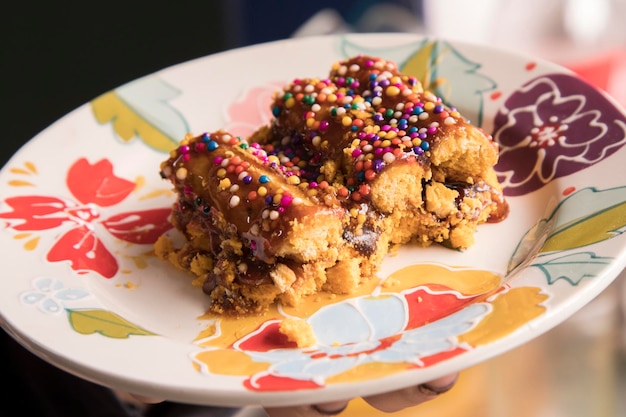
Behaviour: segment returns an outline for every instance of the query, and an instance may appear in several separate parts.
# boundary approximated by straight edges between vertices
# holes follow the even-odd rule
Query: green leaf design
[[[622,186],[603,190],[599,190],[593,187],[585,188],[570,195],[563,200],[546,216],[538,221],[521,239],[510,261],[509,271],[514,267],[521,264],[531,256],[545,256],[562,251],[580,248],[613,238],[623,233],[626,226],[626,186]],[[538,244],[542,245],[537,253],[530,250]]]
[[[463,103],[464,107],[459,110],[466,116],[475,117],[474,123],[478,126],[482,125],[484,103],[483,94],[496,90],[496,84],[494,80],[481,73],[482,64],[463,55],[449,43],[444,41],[432,41],[405,62],[401,69],[408,74],[417,74],[424,85],[424,89],[430,90],[443,99],[446,104],[454,106],[458,103]],[[421,68],[427,68],[426,73]]]
[[[101,309],[75,309],[73,310],[68,310],[68,319],[73,329],[79,333],[87,335],[95,333],[99,333],[104,336],[119,339],[127,338],[131,335],[156,335],[128,321],[116,314],[110,311]]]
[[[537,267],[545,274],[549,285],[553,285],[558,279],[564,279],[572,285],[576,286],[586,277],[596,277],[606,265],[610,264],[613,258],[607,257],[599,257],[591,252],[581,252],[552,259],[542,263],[535,263],[531,265]]]
[[[541,252],[550,252],[577,248],[589,245],[612,238],[620,234],[619,229],[626,227],[626,201],[622,203],[588,215],[566,225],[551,235],[547,240],[542,248]]]
[[[474,124],[481,127],[483,120],[484,94],[497,89],[496,81],[481,73],[482,64],[471,59],[460,52],[449,42],[424,39],[417,42],[409,41],[405,44],[391,47],[387,45],[383,46],[374,46],[357,44],[346,37],[340,41],[339,49],[347,57],[361,53],[379,56],[395,61],[404,73],[417,77],[423,84],[425,89],[432,91],[443,99],[446,104],[453,106],[463,102],[464,108],[459,109],[466,117],[475,118]]]
[[[101,124],[110,123],[118,137],[127,143],[136,138],[141,140],[156,151],[168,152],[176,147],[180,141],[189,130],[186,119],[170,102],[182,93],[177,89],[155,76],[141,78],[102,95],[91,101],[92,111],[97,121]]]

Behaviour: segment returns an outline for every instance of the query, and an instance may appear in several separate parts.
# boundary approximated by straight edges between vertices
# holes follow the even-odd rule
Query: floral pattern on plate
[[[122,203],[136,188],[138,183],[116,176],[113,172],[113,164],[105,158],[93,164],[84,158],[80,158],[71,165],[66,174],[66,186],[72,198],[65,197],[64,192],[56,195],[36,194],[8,196],[4,200],[4,205],[11,209],[0,212],[0,218],[5,220],[5,227],[16,232],[15,239],[28,239],[24,247],[30,250],[36,250],[39,239],[36,233],[51,233],[59,236],[45,254],[48,262],[67,262],[73,270],[80,274],[95,272],[106,278],[112,278],[118,273],[120,266],[117,258],[104,243],[105,238],[99,228],[103,228],[109,235],[128,243],[139,244],[153,244],[159,236],[172,227],[168,220],[170,208],[136,210],[129,212],[118,212],[102,220],[101,210]],[[12,183],[21,186],[37,186],[30,178],[39,175],[35,164],[29,163],[22,168],[16,168],[13,172],[18,176],[28,178]]]

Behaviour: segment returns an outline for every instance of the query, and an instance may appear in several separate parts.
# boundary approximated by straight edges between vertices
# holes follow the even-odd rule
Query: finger
[[[269,417],[321,417],[334,416],[339,414],[347,408],[348,402],[346,401],[338,401],[334,402],[322,403],[314,405],[309,405],[293,407],[288,407],[272,408],[266,407],[265,410]]]
[[[323,403],[311,406],[312,409],[320,415],[328,416],[332,416],[337,415],[344,411],[348,407],[348,402],[344,401],[336,402]]]
[[[415,386],[387,393],[370,396],[363,398],[367,403],[381,411],[389,413],[396,412],[406,408],[415,406],[433,399],[442,394],[450,390],[455,384],[458,377],[457,372],[437,379],[432,381]]]
[[[144,396],[130,393],[129,396],[133,398],[135,400],[142,403],[149,404],[154,404],[159,403],[164,401],[163,399],[151,397]]]

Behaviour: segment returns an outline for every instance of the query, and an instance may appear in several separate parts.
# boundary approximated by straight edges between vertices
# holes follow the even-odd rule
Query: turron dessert
[[[502,221],[509,210],[493,168],[498,158],[498,147],[492,138],[430,92],[424,91],[418,79],[401,73],[395,63],[380,58],[361,55],[335,63],[326,78],[297,78],[277,92],[270,104],[274,118],[248,138],[236,137],[223,129],[186,137],[161,165],[161,176],[172,183],[177,196],[170,219],[186,240],[177,246],[164,235],[156,244],[157,255],[194,274],[196,282],[211,299],[210,311],[217,314],[238,315],[260,314],[277,301],[294,307],[304,297],[323,291],[347,295],[365,281],[374,277],[390,246],[412,242],[425,246],[435,243],[459,250],[471,247],[478,224]]]

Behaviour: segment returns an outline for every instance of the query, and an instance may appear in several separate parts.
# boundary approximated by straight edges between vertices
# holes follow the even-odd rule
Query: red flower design
[[[135,183],[115,176],[111,164],[108,160],[104,159],[92,165],[84,158],[76,161],[70,168],[67,175],[67,185],[70,191],[81,203],[86,204],[92,203],[102,207],[106,207],[114,205],[125,199],[135,189]]]
[[[71,268],[79,273],[96,272],[106,278],[111,278],[120,270],[116,259],[106,247],[96,232],[96,220],[101,218],[97,208],[113,206],[123,201],[135,188],[135,183],[114,175],[112,163],[105,159],[92,164],[84,158],[80,158],[69,168],[66,179],[68,189],[77,201],[69,201],[54,197],[31,195],[5,198],[5,202],[12,210],[0,214],[0,219],[7,219],[7,226],[17,231],[38,231],[54,229],[67,224],[71,229],[61,234],[47,254],[46,259],[51,262],[69,261]],[[170,208],[163,208],[121,213],[112,216],[98,223],[113,236],[118,239],[134,244],[152,244],[163,233],[172,227],[168,220]]]

